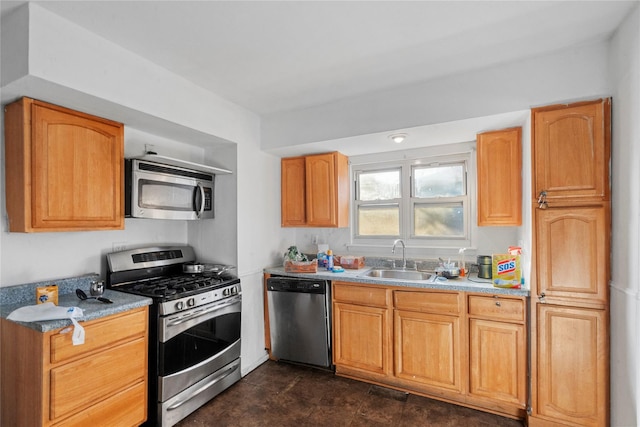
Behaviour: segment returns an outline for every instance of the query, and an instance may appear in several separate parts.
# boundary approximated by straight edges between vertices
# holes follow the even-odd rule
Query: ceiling
[[[610,37],[628,13],[637,5],[637,1],[153,1],[35,1],[41,6],[231,101],[263,116],[330,103],[342,99],[414,84],[438,77],[543,54]],[[3,15],[24,3],[3,0],[0,4]]]

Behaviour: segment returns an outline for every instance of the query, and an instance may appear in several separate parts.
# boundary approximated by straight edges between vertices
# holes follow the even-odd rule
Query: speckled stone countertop
[[[100,280],[99,275],[95,274],[89,274],[83,276],[0,288],[0,317],[5,318],[14,310],[21,307],[36,304],[35,298],[36,288],[41,286],[58,285],[58,306],[69,307],[80,307],[83,311],[84,317],[78,318],[79,322],[92,320],[146,306],[152,304],[152,299],[144,297],[106,289],[103,296],[111,300],[113,304],[107,304],[93,299],[81,301],[75,294],[75,289],[80,288],[88,295],[90,295],[90,285],[92,280]],[[66,327],[72,324],[71,320],[61,319],[57,320],[32,322],[15,322],[40,332],[45,332]]]
[[[430,289],[463,291],[468,292],[522,296],[528,297],[531,294],[528,288],[515,289],[513,288],[502,288],[494,287],[490,280],[477,278],[477,273],[472,273],[467,277],[463,277],[455,279],[450,279],[445,281],[435,280],[435,276],[428,280],[423,280],[417,281],[371,277],[364,275],[374,267],[367,266],[357,270],[346,270],[339,273],[318,269],[317,273],[293,273],[285,272],[284,267],[275,267],[263,269],[265,273],[290,277],[309,278],[328,280],[335,280],[358,283],[377,284],[389,286],[420,288]]]

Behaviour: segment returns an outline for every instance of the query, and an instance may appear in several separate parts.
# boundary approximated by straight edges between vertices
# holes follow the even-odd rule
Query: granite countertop
[[[9,314],[16,309],[24,306],[35,305],[35,287],[40,286],[46,286],[56,283],[59,287],[58,306],[65,307],[78,307],[83,310],[84,317],[76,319],[80,322],[92,320],[146,306],[152,304],[152,299],[108,289],[104,291],[103,296],[111,300],[112,304],[104,303],[94,299],[80,300],[75,294],[75,289],[80,288],[88,295],[90,295],[89,288],[91,280],[100,280],[97,274],[91,274],[81,277],[0,288],[0,317],[6,319]],[[15,322],[40,332],[47,332],[72,325],[72,321],[65,319],[31,322]]]
[[[527,288],[516,289],[512,288],[502,288],[494,287],[490,280],[478,278],[476,273],[473,273],[469,276],[443,281],[431,279],[424,281],[415,281],[395,279],[369,277],[364,275],[374,267],[367,266],[361,269],[355,270],[346,270],[339,273],[318,269],[317,273],[293,273],[285,272],[284,267],[275,267],[263,269],[265,273],[290,277],[309,278],[328,280],[335,280],[358,283],[377,284],[391,286],[460,291],[492,294],[496,294],[528,297],[531,291]]]

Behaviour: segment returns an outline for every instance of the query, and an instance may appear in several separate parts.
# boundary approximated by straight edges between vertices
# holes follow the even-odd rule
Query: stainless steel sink
[[[427,272],[412,270],[400,270],[378,269],[374,269],[363,274],[363,276],[379,278],[393,279],[406,280],[430,280],[433,275]]]

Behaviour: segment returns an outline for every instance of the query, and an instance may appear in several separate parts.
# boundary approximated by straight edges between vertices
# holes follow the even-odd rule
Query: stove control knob
[[[234,285],[231,289],[231,293],[234,295],[238,293],[237,287],[235,286]]]
[[[178,301],[175,306],[177,308],[175,309],[182,310],[184,308],[184,304],[183,301]]]
[[[189,298],[187,301],[187,306],[191,307],[195,306],[195,299],[193,298]]]
[[[223,296],[229,296],[231,293],[231,289],[229,288],[225,288],[223,291]]]

